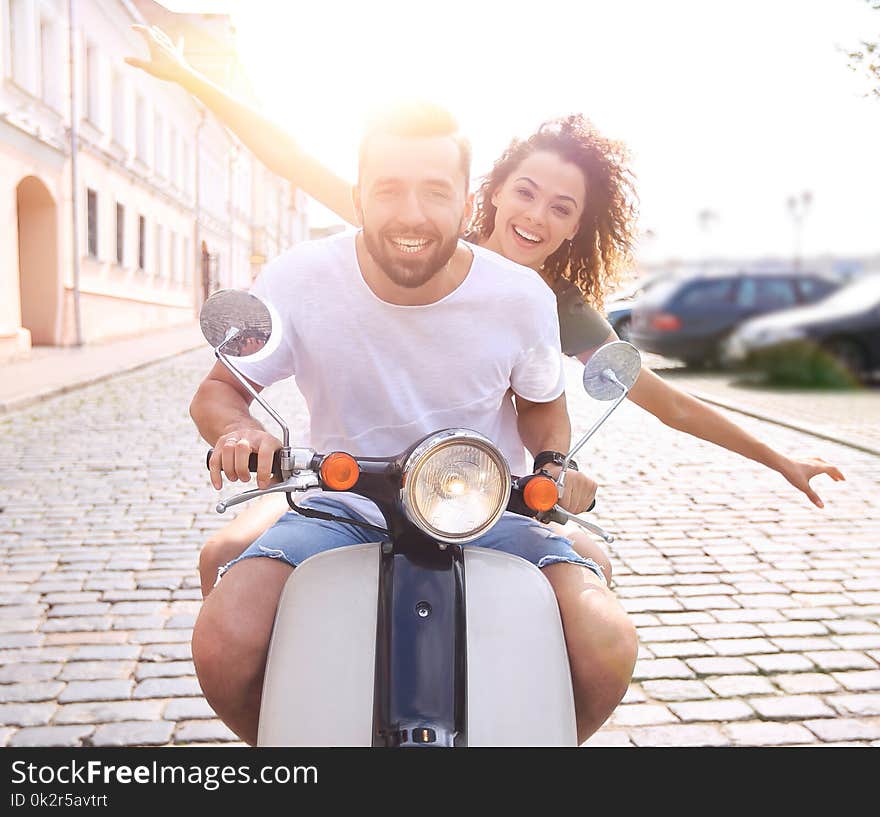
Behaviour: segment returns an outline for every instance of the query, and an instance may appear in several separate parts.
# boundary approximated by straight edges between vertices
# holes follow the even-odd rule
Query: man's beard
[[[382,230],[373,232],[365,227],[363,233],[366,248],[373,260],[393,283],[403,288],[418,288],[426,283],[445,267],[455,252],[458,242],[458,235],[436,243],[437,236],[411,234],[405,231]],[[386,242],[390,242],[388,235],[406,235],[411,238],[425,238],[435,242],[435,246],[428,254],[411,260],[400,257],[399,253],[392,255],[394,251],[388,248]]]

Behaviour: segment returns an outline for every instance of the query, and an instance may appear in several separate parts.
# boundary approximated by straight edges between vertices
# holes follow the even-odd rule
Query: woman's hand
[[[148,46],[150,59],[146,60],[130,57],[125,57],[125,62],[134,67],[139,68],[159,79],[180,83],[193,70],[182,53],[162,30],[155,26],[150,27],[132,24],[131,28],[141,34]]]
[[[810,480],[820,474],[826,474],[836,481],[845,481],[844,475],[834,466],[819,458],[808,458],[806,459],[789,459],[780,472],[793,486],[804,493],[817,508],[824,508],[824,504],[820,497],[813,491],[810,485]]]

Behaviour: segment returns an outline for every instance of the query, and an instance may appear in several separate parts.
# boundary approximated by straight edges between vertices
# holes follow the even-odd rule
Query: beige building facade
[[[221,15],[174,15],[149,0],[0,0],[0,304],[0,361],[27,355],[32,346],[90,343],[193,322],[204,296],[221,287],[247,287],[265,260],[308,236],[302,194],[263,167],[236,139],[181,89],[155,80],[123,63],[124,56],[144,52],[143,42],[129,27],[137,22],[172,28],[195,65],[225,84],[243,76],[233,50],[233,32],[229,19]],[[73,11],[73,50],[69,49],[71,7]]]

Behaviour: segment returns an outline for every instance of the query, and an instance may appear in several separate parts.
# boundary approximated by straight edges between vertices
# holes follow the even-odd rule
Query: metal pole
[[[79,241],[80,237],[78,197],[78,122],[77,85],[75,67],[75,22],[76,0],[68,0],[69,32],[69,85],[70,119],[71,183],[72,220],[73,284],[75,335],[75,346],[83,346],[80,299],[80,254]]]

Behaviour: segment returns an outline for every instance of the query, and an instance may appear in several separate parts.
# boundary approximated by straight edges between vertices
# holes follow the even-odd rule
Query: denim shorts
[[[240,561],[255,557],[265,557],[279,559],[294,567],[316,553],[346,546],[381,541],[382,535],[369,529],[340,522],[307,517],[289,510],[275,524],[259,537],[241,554],[218,570],[218,582],[224,573]],[[548,526],[521,515],[505,512],[492,530],[462,547],[484,547],[521,557],[540,568],[560,562],[579,564],[594,572],[605,583],[605,578],[601,568],[594,560],[582,557],[573,549],[571,541],[564,537],[554,534]],[[338,515],[368,521],[340,501],[324,496],[313,496],[304,500],[300,505]]]

